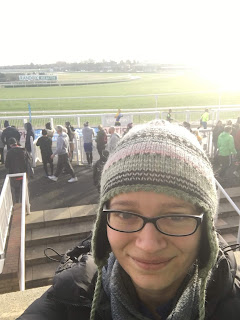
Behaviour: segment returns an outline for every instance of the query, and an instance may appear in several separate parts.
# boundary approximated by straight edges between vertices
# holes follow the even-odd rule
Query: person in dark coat
[[[5,146],[6,144],[7,146],[7,150],[11,149],[8,141],[10,138],[15,138],[18,144],[19,144],[21,135],[20,134],[18,130],[14,127],[12,127],[10,126],[8,121],[6,120],[5,120],[4,124],[5,130],[4,128],[3,132],[1,136],[1,139]]]
[[[34,132],[32,126],[33,125],[29,122],[27,122],[24,126],[27,132],[26,132],[25,149],[30,153],[32,152],[30,139],[32,136],[33,142],[35,138]]]
[[[42,135],[38,140],[36,144],[36,145],[40,147],[43,165],[46,176],[49,176],[47,164],[49,163],[51,172],[51,177],[53,174],[53,160],[51,157],[52,153],[52,140],[47,134],[47,130],[45,129],[42,130]]]
[[[98,128],[98,130],[96,138],[96,141],[97,149],[101,160],[102,156],[103,149],[104,151],[107,143],[107,135],[105,131],[102,126],[103,125],[99,125]]]
[[[5,166],[8,171],[9,174],[20,173],[28,172],[27,171],[27,155],[25,149],[17,144],[17,142],[15,138],[9,138],[9,140],[8,140],[10,148],[6,156]],[[23,177],[12,177],[11,180],[11,186],[13,198],[13,202],[16,203],[20,202],[21,197],[22,183]]]
[[[30,306],[18,320],[60,320],[70,319],[111,320],[141,320],[145,319],[178,320],[238,320],[240,312],[240,270],[230,246],[217,234],[214,224],[214,218],[218,209],[218,200],[214,176],[210,162],[194,135],[184,128],[165,121],[157,121],[135,126],[118,143],[118,147],[110,154],[101,174],[101,188],[99,204],[93,229],[91,248],[86,248],[83,243],[67,253],[58,269],[51,288]]]

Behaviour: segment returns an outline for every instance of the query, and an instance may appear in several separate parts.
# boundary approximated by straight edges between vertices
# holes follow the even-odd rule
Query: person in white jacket
[[[119,140],[120,140],[120,136],[116,133],[115,132],[115,127],[111,126],[109,129],[109,134],[111,134],[107,147],[107,148],[109,152],[110,153],[114,151]]]
[[[63,126],[59,125],[55,128],[58,134],[57,143],[57,147],[55,151],[51,156],[52,160],[56,154],[57,156],[58,154],[58,160],[57,167],[55,175],[51,176],[48,176],[48,178],[56,182],[63,169],[65,169],[67,173],[69,173],[72,177],[68,182],[70,183],[78,181],[78,179],[75,175],[74,171],[71,164],[69,160],[69,154],[70,150],[69,145],[69,140],[68,136],[63,127]]]

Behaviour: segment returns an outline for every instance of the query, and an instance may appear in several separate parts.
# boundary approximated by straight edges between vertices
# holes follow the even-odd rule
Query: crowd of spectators
[[[74,127],[68,122],[65,123],[65,127],[58,125],[57,130],[58,135],[57,142],[57,149],[53,154],[52,147],[52,139],[55,131],[52,127],[49,121],[42,131],[42,135],[35,144],[40,147],[45,176],[54,181],[58,181],[58,177],[62,172],[71,174],[70,182],[78,181],[71,164],[73,158],[74,146],[74,140],[76,133]],[[231,164],[235,167],[233,172],[236,177],[240,177],[240,117],[239,117],[234,125],[230,119],[224,124],[220,119],[212,129],[213,162],[218,169],[216,176],[222,180],[226,180],[226,173]],[[103,166],[107,159],[109,154],[114,151],[121,137],[117,128],[113,125],[108,129],[99,124],[97,132],[86,121],[82,130],[83,146],[89,167],[94,167],[93,174],[94,183],[98,189],[100,177]],[[18,147],[20,147],[20,132],[6,120],[4,123],[5,130],[0,130],[0,147],[1,163],[4,164],[4,147],[7,146],[7,150]],[[207,108],[201,116],[199,128],[192,128],[190,123],[184,121],[182,126],[194,134],[204,150],[206,146],[205,142],[206,135],[205,130],[200,130],[201,126],[206,130],[209,119],[209,112]],[[29,122],[24,125],[26,131],[24,152],[28,154],[29,161],[31,164],[31,136],[34,141],[35,136],[32,124]],[[93,158],[93,147],[95,139],[95,145],[99,155],[99,160]],[[172,110],[169,108],[166,120],[170,122],[175,121],[172,116]],[[54,173],[53,157],[58,154],[58,160],[56,172]],[[122,137],[133,127],[133,123],[129,123],[124,131]],[[116,117],[119,121],[122,115],[119,109]],[[17,142],[10,145],[11,138],[14,138]],[[12,169],[8,172],[19,172],[19,169]],[[27,172],[27,167],[25,164],[25,172]]]

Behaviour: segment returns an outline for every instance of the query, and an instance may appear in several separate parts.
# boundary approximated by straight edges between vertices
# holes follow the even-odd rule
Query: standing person
[[[121,109],[118,109],[118,111],[115,117],[116,121],[115,119],[115,126],[121,126],[120,120],[122,116],[123,118],[122,112],[121,114]]]
[[[117,144],[120,139],[120,137],[116,132],[115,134],[115,129],[113,126],[109,128],[109,134],[111,135],[109,140],[108,143],[107,148],[109,152],[109,153],[113,152],[116,147]]]
[[[51,172],[51,177],[53,174],[53,160],[51,157],[52,153],[52,140],[51,138],[47,136],[47,130],[45,129],[42,130],[42,135],[38,140],[36,144],[36,145],[40,147],[43,165],[45,173],[48,178],[48,175],[49,177],[47,164],[49,163]]]
[[[230,165],[231,161],[230,157],[231,155],[235,155],[237,153],[235,147],[234,143],[234,139],[231,134],[232,128],[231,126],[225,126],[223,132],[219,135],[217,144],[219,152],[218,155],[220,165],[221,163],[221,168],[219,172],[219,177],[221,178],[225,178],[225,174],[227,170]]]
[[[74,145],[74,141],[73,141],[75,137],[75,129],[71,126],[70,122],[65,122],[65,125],[69,139],[70,153],[70,162],[72,162],[73,157]]]
[[[34,142],[35,137],[34,132],[32,126],[33,125],[29,122],[26,122],[24,126],[26,131],[27,131],[26,133],[25,148],[28,152],[30,155],[32,151],[31,146],[30,137],[32,137]]]
[[[58,155],[58,159],[57,168],[55,174],[56,175],[48,176],[48,178],[56,182],[63,169],[73,177],[67,181],[70,183],[78,181],[78,179],[75,175],[74,171],[71,164],[69,160],[69,140],[68,136],[64,131],[64,130],[63,126],[59,125],[55,128],[58,134],[56,151],[51,155],[51,159],[52,159],[57,155]]]
[[[219,135],[224,131],[224,127],[221,120],[219,120],[216,125],[213,129],[212,134],[212,140],[214,148],[214,157],[216,157],[217,153],[217,143]]]
[[[109,157],[102,172],[100,200],[93,232],[91,252],[87,240],[72,250],[72,267],[69,269],[70,251],[68,257],[68,268],[56,275],[54,279],[54,285],[39,299],[32,304],[18,320],[38,319],[45,320],[49,319],[74,320],[82,319],[99,320],[143,320],[147,319],[176,320],[238,320],[240,312],[240,270],[230,246],[217,234],[213,221],[218,209],[218,201],[213,171],[208,158],[195,137],[184,128],[160,120],[142,125],[136,126],[120,140],[118,147]]]
[[[201,116],[200,121],[200,125],[199,129],[202,125],[204,129],[207,129],[207,123],[209,120],[209,114],[208,109],[205,109],[205,111]]]
[[[45,127],[47,131],[47,136],[51,138],[52,139],[55,132],[55,130],[51,127],[51,123],[49,122],[45,124]]]
[[[170,122],[172,122],[172,120],[173,120],[171,115],[172,111],[170,108],[167,114],[166,120]]]
[[[82,129],[82,133],[84,145],[84,150],[86,154],[88,165],[90,165],[91,166],[93,161],[92,150],[93,145],[92,144],[93,139],[94,135],[94,130],[90,127],[89,126],[89,122],[85,122],[84,124],[84,128]]]
[[[5,119],[4,125],[5,129],[4,129],[2,134],[1,139],[5,146],[6,144],[7,146],[7,150],[11,149],[10,148],[10,144],[9,146],[8,140],[11,138],[15,138],[18,144],[20,143],[20,138],[21,136],[17,129],[14,127],[12,127],[10,126],[8,121],[6,120]]]
[[[27,165],[28,155],[24,148],[20,146],[19,147],[15,138],[9,138],[8,141],[10,148],[7,153],[6,157],[5,166],[8,171],[9,174],[18,173],[22,173],[27,172]],[[23,177],[12,177],[10,181],[11,185],[12,192],[13,198],[13,202],[16,203],[20,202],[21,197],[22,183]]]
[[[4,131],[0,130],[0,151],[1,159],[1,163],[4,164],[4,148],[5,146],[1,139],[1,137],[3,132]]]
[[[105,148],[107,143],[107,135],[105,131],[102,126],[103,125],[99,125],[98,128],[98,130],[96,138],[96,141],[97,149],[101,160],[102,155],[102,151],[106,149]]]

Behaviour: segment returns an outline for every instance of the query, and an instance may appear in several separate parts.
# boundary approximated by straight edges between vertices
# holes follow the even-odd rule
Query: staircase
[[[240,218],[236,212],[232,207],[225,197],[221,194],[220,198],[219,211],[218,219],[216,223],[216,226],[218,231],[228,243],[229,245],[234,244],[238,241],[237,240],[238,229]],[[240,208],[240,187],[237,187],[233,188],[225,189],[228,194],[236,205]]]
[[[54,273],[59,263],[46,258],[44,254],[44,249],[51,247],[61,254],[79,243],[83,239],[87,237],[92,229],[94,219],[96,215],[97,205],[86,205],[82,206],[32,212],[30,215],[26,216],[26,263],[26,289],[43,286],[51,284]],[[56,253],[49,250],[48,253],[50,257],[59,259]]]
[[[97,205],[87,205],[75,207],[63,208],[33,212],[26,219],[26,287],[27,289],[51,284],[54,273],[59,263],[47,259],[44,254],[44,249],[51,247],[61,254],[66,252],[70,248],[76,245],[89,234],[92,229],[94,219],[96,215]],[[217,230],[225,239],[229,244],[233,244],[237,242],[237,235],[239,222],[239,218],[237,214],[223,195],[221,195],[219,211],[219,217],[216,223]],[[240,188],[225,189],[235,203],[240,207]],[[60,258],[53,252],[48,250],[48,254],[53,258]]]

